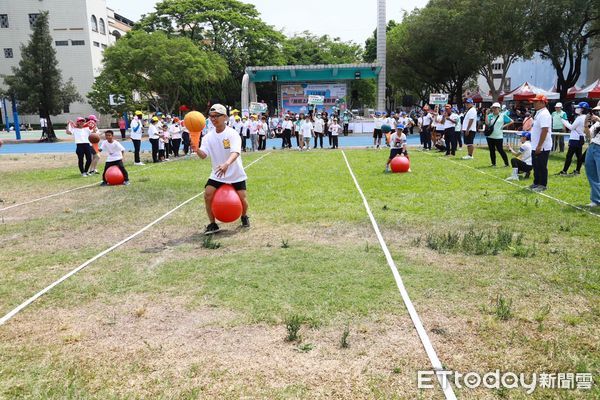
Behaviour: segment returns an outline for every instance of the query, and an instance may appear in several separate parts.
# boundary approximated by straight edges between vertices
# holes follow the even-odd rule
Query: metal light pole
[[[386,99],[386,37],[386,0],[378,0],[377,11],[378,11],[377,36],[377,62],[381,67],[381,69],[378,77],[377,100],[377,111],[383,111],[387,108],[385,103]]]

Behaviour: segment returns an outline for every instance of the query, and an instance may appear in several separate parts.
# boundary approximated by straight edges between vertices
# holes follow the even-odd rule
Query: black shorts
[[[382,137],[382,130],[380,129],[374,129],[373,134],[373,138],[377,139],[381,139]]]
[[[238,191],[242,190],[246,190],[246,180],[234,183],[231,183],[231,184],[237,192]],[[206,183],[205,187],[210,186],[211,186],[218,189],[218,188],[227,183],[212,180],[214,179],[208,179],[207,183]]]
[[[467,145],[473,145],[475,137],[475,132],[472,131],[468,132],[465,131],[464,136],[464,144]]]
[[[401,155],[408,156],[408,152],[405,150],[401,148],[393,148],[390,150],[390,154],[389,159],[391,160],[397,156],[397,155]]]

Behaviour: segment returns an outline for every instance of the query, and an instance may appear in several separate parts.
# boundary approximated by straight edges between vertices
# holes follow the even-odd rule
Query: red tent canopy
[[[577,92],[576,94],[578,98],[596,99],[600,99],[600,79],[598,79],[590,85],[585,87]]]
[[[525,101],[530,99],[534,97],[538,94],[543,94],[549,99],[559,99],[560,96],[559,93],[547,91],[538,87],[532,85],[526,82],[520,86],[512,91],[503,95],[499,96],[499,101]]]

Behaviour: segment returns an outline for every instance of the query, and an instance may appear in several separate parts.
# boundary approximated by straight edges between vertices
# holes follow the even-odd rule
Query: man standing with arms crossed
[[[534,182],[529,188],[534,191],[541,192],[547,190],[548,172],[547,168],[549,155],[552,148],[551,128],[552,126],[552,117],[546,106],[548,101],[544,95],[538,94],[531,101],[536,111],[533,126],[531,132],[532,160],[534,175]]]
[[[467,147],[468,155],[464,156],[463,159],[468,160],[473,159],[474,147],[474,141],[477,130],[477,112],[474,106],[474,101],[470,98],[466,100],[466,106],[468,110],[463,119],[462,128],[462,132],[464,136],[464,142]]]

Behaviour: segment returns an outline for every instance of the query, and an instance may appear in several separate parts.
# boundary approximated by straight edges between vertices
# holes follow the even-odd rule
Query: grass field
[[[231,223],[208,244],[201,233],[206,221],[202,196],[50,291],[0,328],[0,398],[165,399],[230,398],[309,399],[319,398],[442,399],[441,389],[417,390],[417,371],[431,369],[340,150],[303,153],[274,151],[247,169],[251,224],[249,231]],[[520,181],[521,189],[498,180],[511,174],[508,168],[489,168],[488,154],[479,150],[474,161],[452,161],[438,155],[411,151],[412,174],[382,174],[388,151],[344,150],[444,368],[463,372],[592,372],[595,382],[591,390],[538,389],[530,396],[522,390],[455,389],[460,399],[600,399],[600,218],[524,189],[531,181]],[[0,317],[66,273],[202,191],[211,163],[193,159],[146,167],[129,166],[131,187],[90,187],[0,213]],[[0,156],[0,208],[92,183],[77,174],[75,156]],[[573,178],[550,177],[548,195],[578,206],[589,203],[589,187],[584,175]],[[561,170],[563,154],[550,158],[550,173]],[[265,155],[243,154],[245,165]]]

